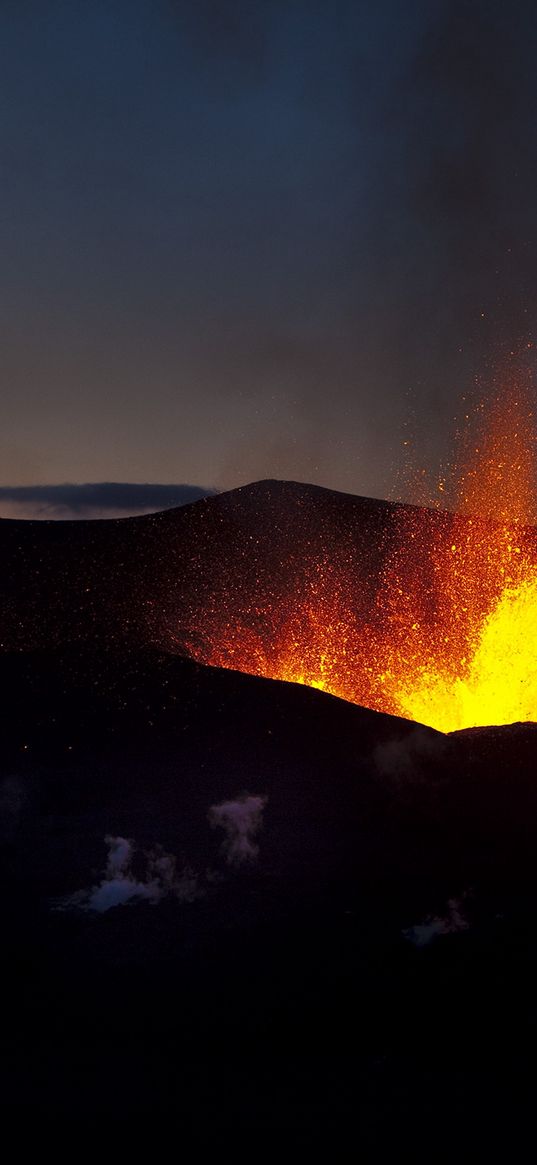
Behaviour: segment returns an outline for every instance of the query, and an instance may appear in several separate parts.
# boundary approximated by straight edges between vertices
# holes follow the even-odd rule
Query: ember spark
[[[322,537],[304,561],[283,562],[273,567],[286,580],[274,590],[274,598],[260,598],[254,582],[249,603],[234,603],[232,586],[227,599],[199,609],[193,635],[178,634],[177,641],[201,662],[315,687],[362,706],[415,720],[445,732],[468,727],[537,719],[537,540],[533,513],[535,435],[528,394],[514,386],[488,410],[481,409],[481,430],[464,432],[449,484],[454,511],[398,505],[391,507],[391,526],[372,580],[370,559],[362,569],[358,556],[347,554],[342,543],[334,553],[323,548]],[[449,497],[444,473],[440,493]]]

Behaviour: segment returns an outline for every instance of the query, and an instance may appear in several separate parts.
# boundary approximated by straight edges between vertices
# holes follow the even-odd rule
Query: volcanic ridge
[[[460,544],[473,564],[484,547],[492,579],[492,549],[503,526],[430,509],[354,497],[298,483],[269,481],[207,498],[177,510],[133,519],[77,522],[1,522],[3,745],[0,776],[1,842],[5,964],[12,1007],[6,1024],[3,1096],[13,1111],[88,1117],[111,1112],[172,1114],[198,1145],[238,1126],[284,1132],[291,1145],[346,1142],[350,1131],[364,1149],[399,1140],[398,1121],[416,1122],[432,1136],[446,1102],[480,1121],[494,1095],[521,1096],[526,1072],[507,1070],[518,1050],[516,1032],[535,1023],[534,999],[537,790],[533,723],[449,733],[415,723],[409,707],[395,702],[394,659],[405,647],[415,579],[420,607],[418,644],[428,666],[436,643],[438,561]],[[521,526],[512,545],[513,572],[533,559],[536,533]],[[503,595],[484,591],[490,613]],[[461,598],[460,575],[450,579]]]

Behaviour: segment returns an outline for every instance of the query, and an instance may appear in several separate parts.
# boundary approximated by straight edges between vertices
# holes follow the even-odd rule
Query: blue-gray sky
[[[417,413],[425,457],[443,453],[459,399],[476,374],[488,377],[498,352],[534,335],[536,310],[537,18],[531,2],[401,0],[254,0],[3,0],[0,10],[0,296],[1,374],[0,482],[8,486],[90,481],[185,482],[226,489],[261,477],[287,477],[379,497],[391,492],[406,416]]]

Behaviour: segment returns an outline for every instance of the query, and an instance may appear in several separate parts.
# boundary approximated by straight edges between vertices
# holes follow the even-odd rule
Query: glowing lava
[[[445,732],[467,727],[537,719],[537,532],[533,529],[534,443],[532,412],[524,395],[514,390],[493,406],[485,430],[476,438],[470,421],[464,439],[472,447],[450,479],[455,512],[399,505],[389,508],[391,526],[378,576],[368,590],[358,564],[323,551],[297,567],[283,598],[265,606],[205,610],[196,645],[183,640],[191,654],[206,663],[315,687],[361,705],[421,722]],[[449,498],[450,482],[444,479],[440,486],[443,497]]]
[[[448,665],[432,663],[419,666],[409,691],[397,683],[394,695],[402,713],[444,731],[471,726],[537,720],[537,582],[529,581],[504,591],[495,607],[485,619],[469,656],[461,666],[459,675]]]
[[[458,513],[453,514],[449,530],[439,531],[428,547],[422,543],[419,517],[399,548],[395,571],[398,586],[388,586],[388,606],[394,606],[394,589],[404,616],[393,641],[384,645],[388,661],[387,689],[393,710],[443,731],[537,719],[537,576],[534,532],[527,527],[533,515],[534,470],[532,412],[514,393],[492,407],[487,429],[473,449],[473,458],[458,476]],[[409,545],[419,546],[419,564],[410,564]],[[416,568],[426,575],[421,581],[416,575]],[[432,566],[432,574],[427,582],[426,568]]]

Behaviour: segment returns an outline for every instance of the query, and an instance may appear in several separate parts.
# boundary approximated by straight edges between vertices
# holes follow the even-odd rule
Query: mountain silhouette
[[[10,1111],[74,1117],[162,1115],[180,1122],[183,1137],[214,1146],[240,1128],[250,1135],[273,1134],[294,1147],[353,1143],[363,1151],[400,1151],[402,1128],[429,1141],[445,1128],[446,1105],[483,1143],[492,1102],[521,1120],[529,1089],[534,1006],[537,789],[535,770],[536,727],[530,724],[444,734],[296,685],[203,665],[190,658],[180,640],[232,594],[242,613],[287,594],[295,574],[324,554],[359,564],[364,611],[395,534],[394,505],[293,483],[264,482],[156,515],[110,522],[0,522],[2,561],[2,737],[0,793],[5,999],[3,1098]],[[429,511],[429,529],[452,519]]]

